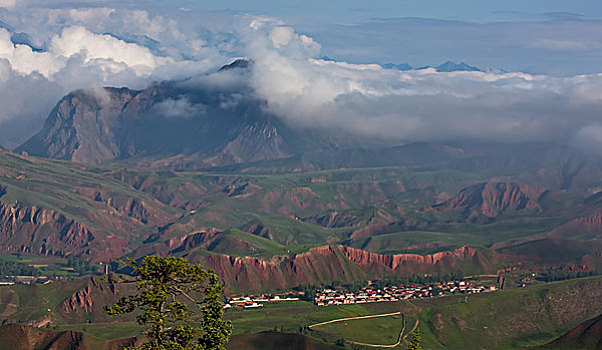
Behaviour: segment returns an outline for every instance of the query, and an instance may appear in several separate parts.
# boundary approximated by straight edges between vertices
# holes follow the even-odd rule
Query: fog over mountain
[[[106,7],[54,8],[49,10],[32,2],[16,4],[8,3],[0,11],[0,20],[5,23],[0,31],[0,101],[5,107],[0,113],[0,140],[5,146],[15,147],[37,131],[56,102],[68,92],[79,88],[92,89],[101,86],[125,86],[135,89],[146,88],[152,81],[191,79],[218,86],[236,80],[249,87],[258,101],[263,101],[268,111],[292,125],[304,128],[334,129],[393,143],[420,141],[487,140],[506,142],[542,141],[573,145],[595,152],[602,142],[602,125],[599,114],[601,105],[602,75],[596,74],[560,77],[522,73],[503,73],[472,71],[441,72],[434,69],[400,71],[373,64],[354,64],[320,59],[324,50],[319,42],[277,19],[229,12],[205,13],[183,9],[154,15],[144,10]],[[174,113],[192,115],[203,108],[192,100],[176,99],[155,107],[167,117]],[[244,57],[254,62],[248,74],[233,74],[226,79],[212,73],[237,57]]]

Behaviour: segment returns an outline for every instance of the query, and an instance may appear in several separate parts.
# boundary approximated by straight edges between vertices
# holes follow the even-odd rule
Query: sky
[[[316,19],[322,21],[333,21],[350,24],[354,21],[376,17],[416,17],[481,22],[504,20],[527,20],[540,19],[548,13],[570,13],[590,17],[602,17],[601,5],[594,0],[575,0],[571,1],[559,0],[505,0],[501,1],[481,0],[462,0],[458,1],[436,0],[377,0],[368,2],[364,0],[342,0],[320,1],[312,0],[302,1],[257,0],[252,2],[241,0],[223,0],[219,2],[179,1],[162,1],[158,2],[165,4],[174,4],[182,7],[215,10],[231,9],[231,10],[278,17],[290,20],[297,19],[301,21]]]
[[[132,1],[0,0],[0,105],[0,144],[12,149],[39,129],[51,109],[62,96],[75,89],[97,89],[101,86],[125,86],[140,89],[155,81],[209,76],[216,85],[224,77],[215,75],[218,68],[241,56],[255,61],[251,75],[242,79],[280,118],[304,127],[343,128],[347,131],[397,142],[473,139],[558,141],[593,151],[602,145],[602,121],[598,113],[602,104],[602,5],[597,1],[518,1],[448,0],[316,1],[253,1],[227,0],[216,2],[179,0]],[[428,69],[403,72],[381,68],[380,63],[408,63],[417,68],[450,61],[469,63],[484,71],[443,73]],[[185,111],[203,110],[175,100],[173,106],[184,106]]]

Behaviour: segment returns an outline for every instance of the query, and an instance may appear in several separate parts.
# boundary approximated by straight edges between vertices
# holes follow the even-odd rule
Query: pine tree
[[[145,343],[136,349],[179,350],[187,349],[202,350],[222,350],[231,333],[232,327],[231,322],[222,320],[223,310],[221,299],[224,288],[215,273],[197,264],[190,264],[185,258],[148,256],[138,263],[130,259],[126,263],[138,277],[135,281],[124,280],[119,283],[136,283],[137,294],[124,297],[110,307],[105,307],[105,312],[110,315],[120,315],[137,311],[141,311],[136,317],[137,322],[145,328],[145,333],[148,339]]]

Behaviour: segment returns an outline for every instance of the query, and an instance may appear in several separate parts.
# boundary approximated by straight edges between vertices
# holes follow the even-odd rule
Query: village
[[[226,302],[224,305],[224,309],[233,308],[256,308],[264,306],[264,303],[280,302],[284,302],[299,301],[304,294],[303,292],[288,292],[277,295],[271,294],[263,294],[244,296],[235,296],[227,298]]]
[[[410,299],[438,297],[454,294],[471,294],[496,291],[498,288],[494,285],[484,285],[466,281],[453,281],[449,282],[439,283],[429,286],[386,286],[379,289],[372,286],[365,287],[358,292],[353,292],[341,290],[325,289],[317,292],[314,301],[315,305],[322,306],[365,303],[395,301]]]
[[[384,302],[391,302],[409,299],[439,297],[456,294],[473,294],[487,292],[492,292],[498,290],[497,285],[467,280],[459,280],[428,285],[394,286],[386,286],[379,288],[371,284],[357,291],[330,288],[317,290],[313,300],[315,305],[320,306]],[[278,294],[264,294],[237,296],[229,296],[224,304],[225,309],[232,308],[247,309],[263,307],[267,303],[277,303],[307,300],[304,292],[289,292]]]

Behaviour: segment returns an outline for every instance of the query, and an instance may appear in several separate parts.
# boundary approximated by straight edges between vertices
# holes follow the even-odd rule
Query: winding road
[[[314,324],[309,326],[310,329],[321,326],[333,323],[352,320],[368,319],[373,318],[384,317],[398,315],[402,315],[402,328],[399,334],[397,342],[394,344],[389,345],[373,344],[364,343],[348,340],[346,340],[347,343],[369,347],[380,348],[394,348],[400,346],[403,341],[407,338],[407,336],[416,330],[419,324],[419,319],[417,318],[416,322],[411,332],[404,335],[405,325],[405,316],[400,312],[396,312],[394,313],[382,314],[374,315],[353,317],[337,319],[329,321]]]

